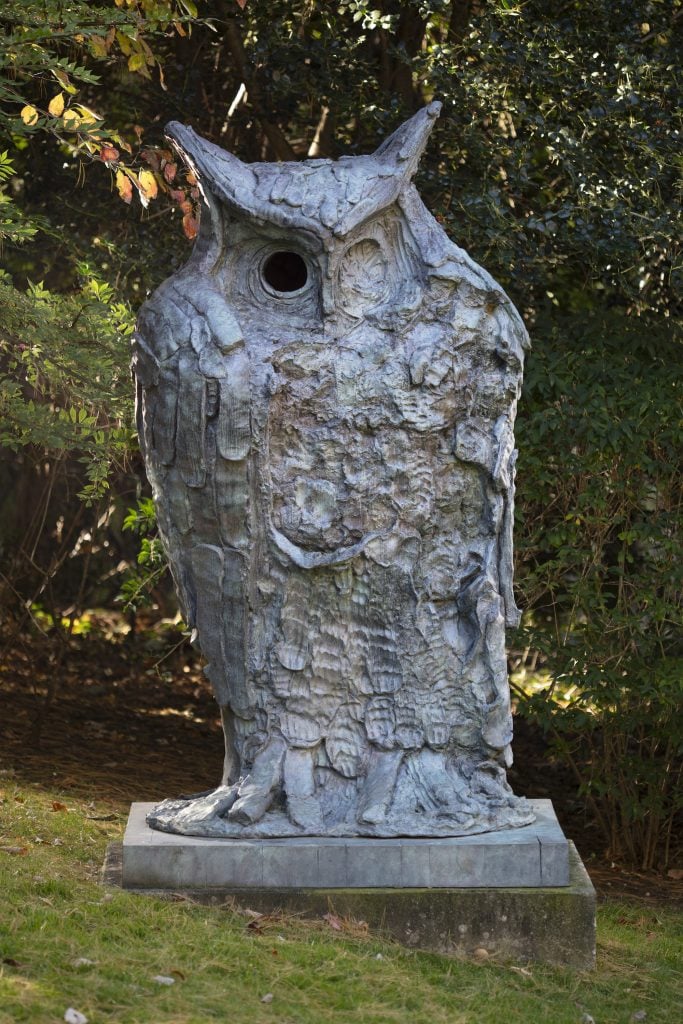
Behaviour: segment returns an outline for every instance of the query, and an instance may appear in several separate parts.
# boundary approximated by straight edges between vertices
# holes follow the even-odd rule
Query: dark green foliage
[[[616,314],[555,318],[548,339],[541,337],[527,374],[526,395],[518,428],[520,455],[518,549],[523,605],[528,609],[521,633],[522,644],[542,654],[543,676],[530,679],[532,696],[521,708],[551,730],[561,754],[570,762],[598,817],[612,855],[651,867],[669,858],[675,823],[683,807],[681,772],[683,764],[683,638],[680,613],[683,590],[681,511],[683,503],[683,407],[680,378],[673,370],[680,365],[680,343],[663,324],[646,328],[639,319]]]
[[[187,248],[178,212],[163,197],[143,212],[135,195],[129,207],[118,198],[112,175],[123,166],[135,177],[151,166],[162,188],[163,167],[140,148],[163,146],[162,125],[179,118],[249,161],[368,151],[423,102],[437,96],[445,105],[419,174],[419,189],[447,231],[504,284],[528,321],[533,343],[519,418],[518,582],[525,623],[512,645],[528,651],[519,707],[549,729],[588,796],[612,854],[646,866],[666,863],[680,809],[682,635],[681,626],[681,343],[674,330],[680,312],[681,272],[677,169],[680,165],[680,44],[683,21],[681,0],[451,0],[340,0],[334,5],[294,0],[201,3],[140,0],[94,4],[49,2],[3,5],[0,62],[0,196],[0,230],[17,292],[2,284],[8,315],[2,336],[3,476],[44,502],[24,537],[6,500],[0,511],[6,549],[23,560],[3,598],[31,600],[49,569],[55,622],[84,589],[84,575],[111,572],[95,559],[74,575],[68,551],[53,573],[52,539],[60,521],[81,518],[73,540],[92,525],[92,513],[77,511],[71,495],[82,490],[101,521],[107,467],[114,467],[114,496],[105,503],[112,524],[137,497],[138,479],[119,470],[129,431],[132,398],[126,377],[128,310],[184,260]],[[134,605],[161,571],[148,516],[139,510],[134,525],[143,529],[142,561],[127,576],[123,596]],[[66,97],[104,115],[104,121],[73,132],[46,108],[65,79],[80,91]],[[130,562],[133,553],[117,528],[108,549]],[[105,166],[100,147],[107,138],[121,152]],[[19,116],[23,104],[35,105],[39,121],[27,125]],[[35,547],[38,526],[49,540]],[[242,82],[247,94],[231,106]]]

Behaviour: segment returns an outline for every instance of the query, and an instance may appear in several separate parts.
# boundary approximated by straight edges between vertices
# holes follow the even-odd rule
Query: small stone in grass
[[[647,1012],[643,1009],[636,1011],[631,1015],[631,1022],[643,1022],[647,1020]]]
[[[169,976],[157,975],[151,979],[158,984],[168,986],[175,984],[175,978]]]
[[[272,1002],[274,997],[272,993],[266,993],[266,994],[262,996],[260,1001],[267,1004]]]
[[[77,957],[73,962],[73,966],[77,968],[95,965],[96,961],[86,957]]]
[[[480,961],[484,961],[489,958],[489,954],[487,950],[483,947],[475,948],[472,954],[473,958]]]
[[[594,1018],[588,1013],[583,1013],[580,1019],[580,1024],[595,1024]]]
[[[72,1007],[68,1007],[64,1015],[64,1021],[68,1024],[88,1024],[88,1018],[79,1011]]]

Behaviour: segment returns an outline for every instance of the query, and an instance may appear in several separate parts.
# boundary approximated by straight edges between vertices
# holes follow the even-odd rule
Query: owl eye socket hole
[[[304,260],[296,251],[275,251],[266,259],[261,268],[261,275],[264,282],[272,290],[279,293],[291,293],[299,291],[306,285],[308,278],[308,270]]]

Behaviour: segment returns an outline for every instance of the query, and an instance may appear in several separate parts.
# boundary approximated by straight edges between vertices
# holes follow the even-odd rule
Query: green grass
[[[120,803],[91,804],[6,777],[0,810],[0,845],[27,852],[0,852],[0,1024],[60,1022],[69,1005],[84,1013],[92,1024],[203,1024],[214,1020],[238,1024],[320,1024],[324,1022],[442,1024],[578,1024],[586,1012],[599,1024],[627,1024],[635,1011],[646,1010],[648,1024],[673,1024],[682,1019],[683,993],[681,916],[672,910],[626,903],[602,905],[599,911],[598,969],[590,973],[532,965],[527,967],[495,962],[480,963],[411,951],[369,936],[351,922],[334,932],[326,922],[268,918],[259,932],[248,927],[250,917],[230,909],[167,901],[101,888],[98,877],[107,841],[120,838],[126,808]],[[176,983],[166,988],[153,981],[153,975],[173,975]],[[91,820],[117,812],[117,822]],[[74,966],[78,957],[94,961],[93,965]],[[52,810],[53,800],[67,805],[67,810]],[[269,992],[273,1001],[260,1001]]]

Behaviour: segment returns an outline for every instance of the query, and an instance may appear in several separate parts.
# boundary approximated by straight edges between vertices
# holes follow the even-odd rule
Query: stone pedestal
[[[161,832],[149,827],[144,817],[154,804],[133,803],[123,843],[123,885],[127,888],[195,889],[200,888],[399,888],[545,887],[569,885],[568,846],[549,800],[530,801],[537,819],[531,826],[457,838],[404,838],[398,839],[314,837],[278,839],[237,839],[193,837]]]
[[[134,891],[161,895],[181,891],[206,904],[231,899],[263,912],[280,911],[318,915],[330,912],[366,921],[371,928],[408,946],[446,953],[467,954],[484,947],[492,956],[592,968],[595,958],[595,892],[575,847],[565,839],[548,801],[533,801],[538,821],[524,828],[455,839],[393,840],[361,839],[228,840],[200,839],[161,833],[147,827],[144,816],[150,804],[133,804],[123,843],[109,848],[104,881]]]

